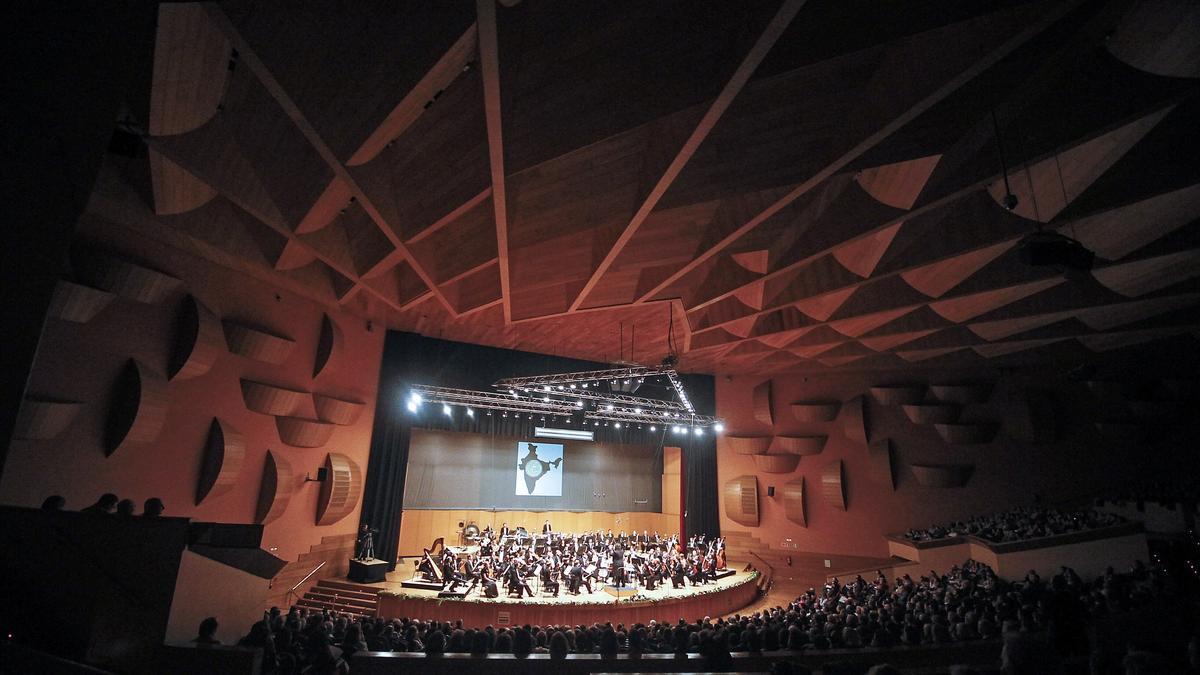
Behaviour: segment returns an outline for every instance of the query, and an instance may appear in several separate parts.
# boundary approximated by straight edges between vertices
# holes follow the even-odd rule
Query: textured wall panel
[[[839,401],[828,402],[812,401],[814,402],[796,402],[791,405],[793,415],[798,422],[828,422],[835,419],[841,406]]]
[[[318,499],[316,525],[320,526],[334,524],[352,512],[359,502],[363,485],[363,476],[360,467],[346,455],[338,453],[329,453],[326,458],[327,479],[322,483]]]
[[[807,518],[805,500],[804,478],[801,477],[784,484],[781,489],[786,519],[803,526],[807,526]]]
[[[742,525],[755,526],[759,524],[758,494],[757,477],[750,475],[743,475],[730,480],[725,483],[724,492],[726,515],[732,520]]]
[[[836,509],[843,511],[847,509],[843,464],[841,460],[836,460],[825,465],[822,470],[821,477],[823,502]]]
[[[773,405],[772,384],[772,380],[768,380],[755,387],[752,393],[753,412],[755,419],[764,424],[771,426],[774,424],[773,417]]]
[[[221,322],[215,313],[198,301],[194,296],[188,295],[183,302],[177,320],[174,342],[168,365],[168,379],[173,380],[185,380],[204,375],[211,369],[223,351]]]
[[[19,439],[44,440],[56,438],[71,423],[82,407],[84,403],[74,401],[56,400],[34,397],[26,397],[23,401],[19,412],[14,431],[14,437]]]
[[[195,501],[197,506],[209,497],[215,498],[225,494],[232,490],[240,476],[245,456],[245,443],[243,435],[228,423],[218,418],[213,418],[202,456]]]
[[[154,441],[161,431],[166,418],[168,399],[166,378],[139,360],[130,359],[117,381],[107,419],[105,431],[105,453],[110,456],[127,443],[146,443]]]
[[[59,319],[79,323],[85,323],[91,320],[97,314],[110,304],[115,294],[109,292],[64,280],[60,280],[56,284],[53,296],[47,311],[48,316]]]
[[[295,486],[293,471],[288,461],[273,451],[268,451],[261,480],[260,491],[256,511],[255,522],[264,525],[268,524],[278,518],[287,508]]]
[[[324,422],[340,425],[350,425],[355,423],[365,408],[365,402],[347,400],[325,395],[313,393],[313,397],[318,419]]]
[[[909,464],[910,468],[919,484],[926,487],[939,488],[949,488],[960,487],[967,484],[973,470],[973,465],[957,464]]]
[[[310,396],[309,392],[294,390],[259,382],[243,379],[241,382],[244,402],[247,409],[264,414],[289,416],[293,414]]]
[[[343,350],[344,338],[341,328],[328,314],[323,314],[314,362],[313,377],[318,377]]]
[[[282,364],[290,354],[295,345],[294,339],[272,333],[263,329],[231,321],[224,321],[224,330],[227,343],[230,352],[252,359],[276,365]]]

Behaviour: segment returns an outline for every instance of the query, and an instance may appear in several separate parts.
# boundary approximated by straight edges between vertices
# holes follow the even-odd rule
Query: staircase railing
[[[771,564],[761,557],[757,552],[750,550],[748,552],[764,565],[767,569],[763,571],[763,578],[759,584],[759,589],[760,593],[765,593],[769,590],[770,586],[773,582],[774,568]]]
[[[325,566],[328,561],[322,561],[304,577],[292,587],[288,591],[285,596],[285,604],[290,606],[292,602],[292,598],[296,595],[295,590],[306,582],[318,571],[324,566]]]

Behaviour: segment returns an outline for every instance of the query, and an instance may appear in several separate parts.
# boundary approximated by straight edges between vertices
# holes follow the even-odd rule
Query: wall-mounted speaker
[[[775,493],[775,487],[773,486],[768,486],[767,492],[767,496],[770,497],[774,497]]]

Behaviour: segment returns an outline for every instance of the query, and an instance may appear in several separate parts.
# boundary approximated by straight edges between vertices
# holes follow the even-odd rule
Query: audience
[[[109,515],[115,513],[122,516],[135,516],[136,504],[132,499],[120,499],[114,493],[105,493],[92,505],[82,509],[81,513]],[[152,497],[145,500],[142,515],[146,517],[160,517],[165,509],[163,501],[157,497]],[[41,506],[42,511],[53,512],[64,511],[66,503],[65,498],[59,495],[52,495],[45,498]]]
[[[98,499],[96,503],[82,510],[81,513],[98,514],[109,514],[113,513],[117,506],[119,500],[115,494],[109,493],[105,493]]]
[[[1117,515],[1093,511],[1061,511],[1056,509],[1023,507],[997,513],[973,517],[966,520],[922,528],[914,528],[905,532],[905,538],[915,542],[923,542],[970,535],[995,543],[1012,542],[1112,526],[1125,521]]]
[[[239,644],[273,646],[264,656],[264,673],[341,672],[350,656],[365,649],[441,655],[445,653],[508,654],[523,658],[538,652],[559,660],[573,653],[594,653],[606,658],[654,653],[702,656],[707,671],[731,668],[731,652],[801,651],[946,644],[984,639],[1002,640],[1004,673],[1056,673],[1060,657],[1087,658],[1087,627],[1112,616],[1170,606],[1170,584],[1163,570],[1139,565],[1126,575],[1111,571],[1088,583],[1066,567],[1047,582],[1032,573],[1019,582],[1004,582],[987,565],[969,560],[943,575],[932,573],[915,580],[906,574],[890,582],[880,574],[871,582],[859,576],[845,584],[835,578],[819,589],[810,589],[786,605],[728,618],[626,625],[609,623],[569,626],[466,627],[460,622],[373,618],[350,619],[335,612],[293,608],[285,615],[275,608]],[[1162,657],[1131,642],[1125,664],[1135,672],[1154,672]],[[202,624],[201,637],[214,635],[215,619]],[[869,672],[896,673],[893,667],[881,664]],[[1200,643],[1194,642],[1187,648],[1200,652]],[[303,670],[321,664],[327,670]]]
[[[218,620],[214,617],[207,617],[200,623],[197,637],[191,641],[198,644],[220,644],[220,642],[215,636],[218,626]]]

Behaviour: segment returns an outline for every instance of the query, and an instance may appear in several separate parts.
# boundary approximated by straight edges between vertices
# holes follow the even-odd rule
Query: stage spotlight
[[[693,433],[696,435],[702,435],[704,430],[700,427],[693,427]]]
[[[551,399],[547,396],[546,396],[542,398],[543,402],[549,402],[550,400]]]
[[[442,410],[445,415],[449,416],[453,415],[451,409],[448,405],[444,404]]]
[[[622,425],[618,422],[617,421],[614,425],[615,428],[620,428],[621,426]]]
[[[474,410],[470,408],[466,408],[466,414],[470,417],[474,417]]]
[[[422,404],[423,400],[422,396],[416,392],[411,393],[411,402],[418,406]]]
[[[408,411],[412,413],[416,413],[418,409],[416,402],[411,399],[407,404]]]
[[[713,428],[715,432],[719,433],[724,431],[724,426],[720,423],[716,423]]]
[[[649,429],[650,432],[654,432],[656,431],[656,427],[652,425]]]
[[[635,408],[634,410],[635,414],[640,414],[642,413],[642,409],[640,408]]]

